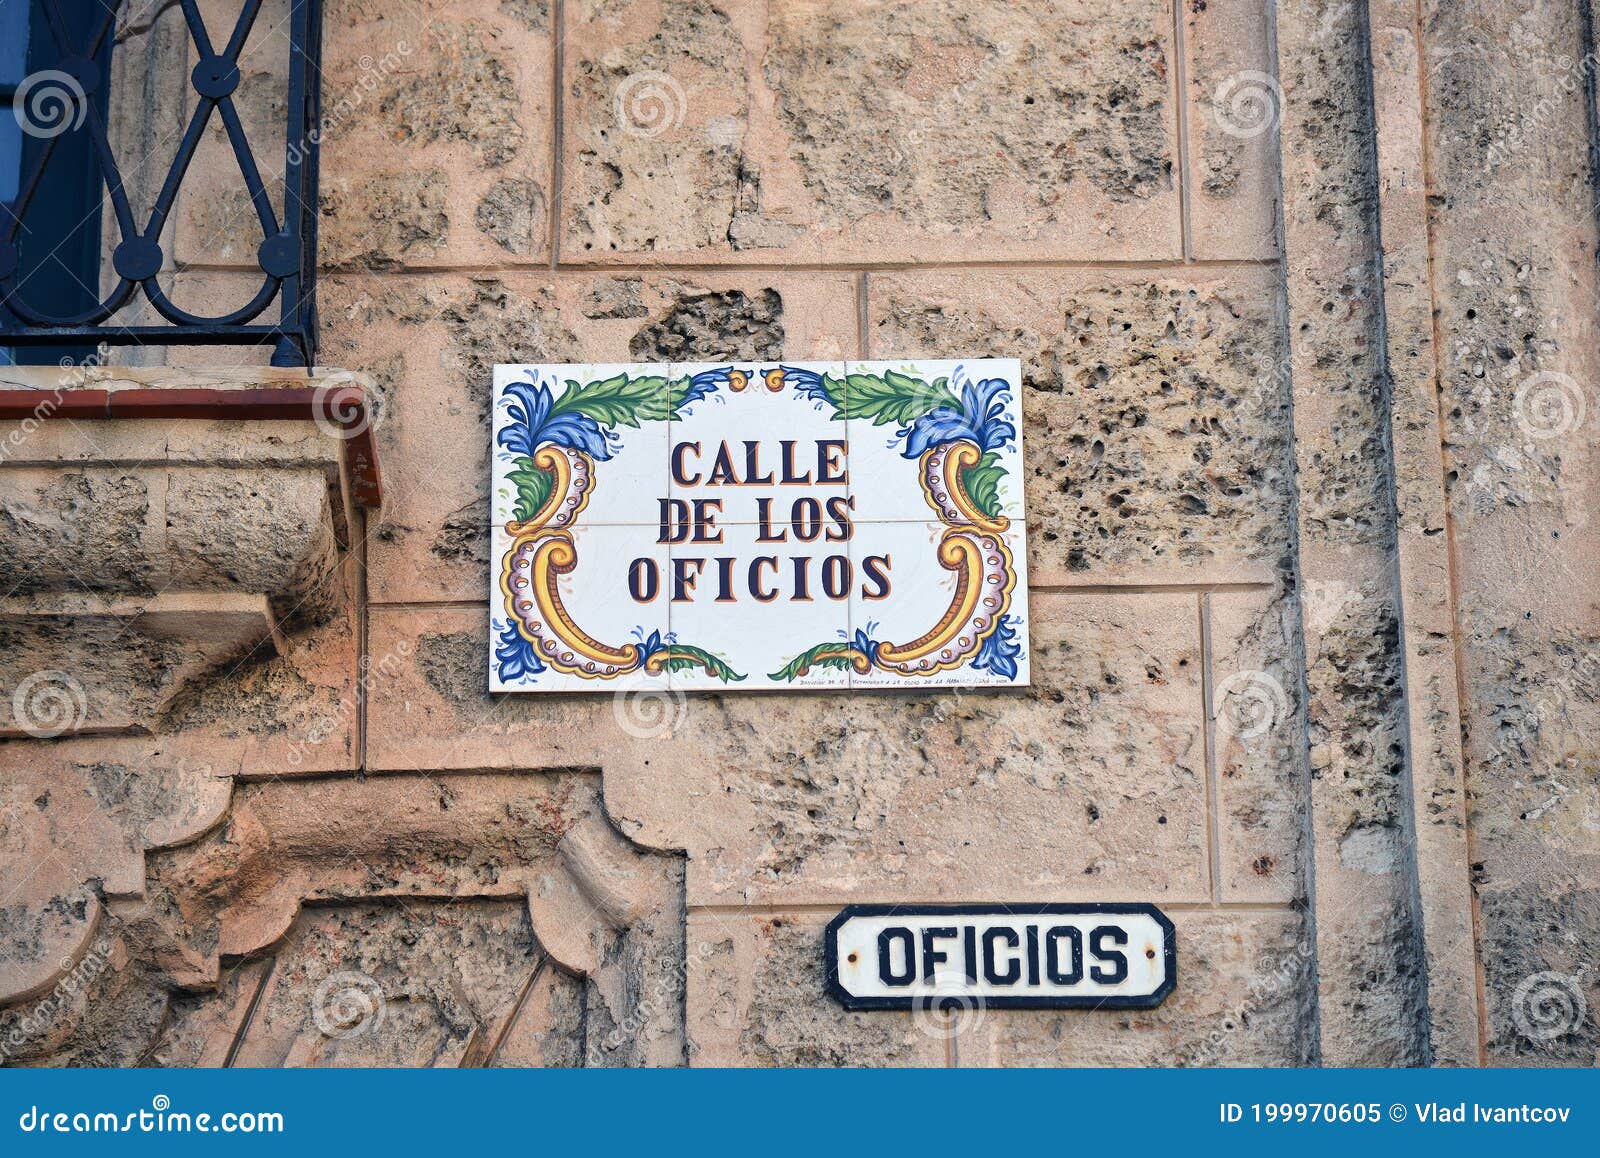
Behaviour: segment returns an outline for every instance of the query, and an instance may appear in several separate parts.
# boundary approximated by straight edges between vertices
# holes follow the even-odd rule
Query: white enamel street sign
[[[1029,682],[1019,363],[1014,358],[937,361],[496,365],[494,379],[491,687],[496,691],[765,690],[1020,686]]]
[[[1103,903],[994,906],[907,906],[857,905],[846,908],[826,927],[824,946],[829,991],[846,1008],[860,1010],[987,1006],[1021,1008],[1147,1008],[1160,1004],[1176,983],[1176,960],[1173,925],[1158,909],[1148,904]]]

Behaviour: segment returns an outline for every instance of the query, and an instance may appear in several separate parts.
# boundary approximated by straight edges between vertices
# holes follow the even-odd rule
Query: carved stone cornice
[[[350,541],[352,506],[377,500],[366,386],[345,371],[303,375],[276,371],[5,367],[0,370],[0,692],[0,737],[149,731],[165,706],[196,676],[253,649],[282,652],[286,625],[316,621],[324,612],[322,592]]]

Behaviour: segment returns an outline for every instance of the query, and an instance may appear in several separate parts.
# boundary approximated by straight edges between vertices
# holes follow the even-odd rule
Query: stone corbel
[[[367,388],[361,379],[345,372],[195,371],[164,369],[0,367],[0,590],[0,737],[51,738],[66,734],[143,732],[188,681],[253,648],[284,649],[284,623],[315,622],[320,612],[319,593],[351,541],[352,508],[377,505],[379,493]]]

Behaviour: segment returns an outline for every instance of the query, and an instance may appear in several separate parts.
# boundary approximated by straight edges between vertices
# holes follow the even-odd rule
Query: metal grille
[[[112,287],[94,306],[73,316],[52,317],[31,307],[19,278],[23,219],[61,138],[52,136],[23,177],[12,209],[0,211],[0,346],[37,346],[76,342],[134,344],[274,345],[273,365],[311,366],[316,350],[315,278],[320,95],[321,0],[290,0],[284,200],[282,221],[271,202],[233,96],[241,77],[239,57],[260,12],[263,0],[246,0],[226,42],[217,48],[204,24],[196,0],[183,0],[181,8],[198,61],[188,80],[199,98],[146,220],[136,220],[94,93],[110,81],[95,62],[107,37],[113,36],[120,3],[108,3],[92,29],[71,29],[57,0],[42,0],[41,7],[61,59],[58,70],[73,82],[65,86],[88,135],[114,222],[116,242],[109,255],[112,275],[101,280]],[[247,304],[218,316],[204,316],[177,306],[158,282],[165,258],[159,242],[211,117],[219,116],[255,212],[259,241],[256,252],[262,283]],[[120,326],[110,320],[140,294],[168,324]],[[107,115],[138,116],[147,110],[111,107]]]

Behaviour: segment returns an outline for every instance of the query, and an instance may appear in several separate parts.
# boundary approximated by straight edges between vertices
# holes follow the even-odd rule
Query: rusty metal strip
[[[339,430],[354,500],[365,509],[381,506],[381,476],[369,409],[364,391],[355,384],[332,387],[267,387],[247,389],[183,388],[139,388],[117,391],[94,389],[0,389],[0,420],[59,419],[90,420],[180,419],[257,421],[264,420],[311,420]]]

